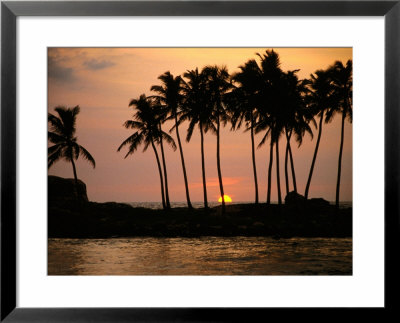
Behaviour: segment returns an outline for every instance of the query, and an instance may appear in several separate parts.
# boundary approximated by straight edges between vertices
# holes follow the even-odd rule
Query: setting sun
[[[227,202],[232,202],[232,200],[230,196],[228,195],[224,195],[224,201]],[[222,197],[219,197],[218,202],[222,202]]]

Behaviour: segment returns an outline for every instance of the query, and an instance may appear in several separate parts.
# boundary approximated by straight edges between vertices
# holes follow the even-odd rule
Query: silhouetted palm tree
[[[179,150],[180,154],[185,186],[187,204],[189,208],[193,208],[192,207],[189,194],[189,190],[183,151],[178,128],[178,116],[180,112],[182,101],[182,80],[180,76],[175,77],[168,71],[158,77],[163,83],[161,86],[155,85],[151,86],[151,91],[155,91],[159,94],[157,97],[160,102],[166,110],[167,115],[165,116],[171,115],[175,122],[175,127]]]
[[[187,71],[184,75],[187,81],[183,80],[183,92],[184,96],[183,105],[183,110],[179,122],[188,120],[189,124],[187,132],[186,141],[189,142],[192,136],[196,124],[200,130],[201,148],[202,175],[203,187],[204,207],[208,209],[207,191],[206,182],[204,150],[204,134],[210,130],[214,133],[216,133],[216,129],[213,123],[211,107],[208,102],[209,98],[209,92],[207,88],[206,76],[204,72],[199,73],[198,69]]]
[[[232,87],[230,80],[230,76],[226,67],[224,66],[220,67],[216,66],[206,66],[203,71],[207,78],[207,87],[210,92],[209,103],[212,107],[212,119],[215,124],[217,140],[217,167],[219,183],[220,192],[222,199],[222,211],[224,214],[225,210],[224,191],[222,179],[222,175],[220,163],[220,132],[221,124],[225,126],[229,118],[225,106],[225,96]]]
[[[161,192],[163,208],[166,209],[167,207],[165,200],[164,191],[163,175],[157,150],[154,143],[161,144],[161,138],[176,148],[174,141],[171,136],[161,130],[157,112],[157,106],[153,101],[142,94],[139,99],[132,99],[129,106],[134,106],[136,110],[135,114],[133,116],[134,120],[128,120],[124,123],[124,127],[128,129],[133,129],[137,130],[130,136],[119,146],[118,151],[120,151],[123,147],[128,145],[128,151],[124,158],[126,158],[135,152],[141,144],[144,144],[143,151],[146,151],[150,145],[152,146],[156,159],[159,172],[161,188]]]
[[[336,61],[330,70],[334,91],[333,95],[337,103],[338,104],[327,111],[326,120],[328,123],[336,112],[341,114],[341,134],[339,155],[338,164],[338,170],[336,190],[335,206],[339,207],[340,180],[341,174],[341,168],[344,137],[344,124],[346,117],[352,123],[352,60],[348,60],[345,67],[341,61]]]
[[[293,190],[297,193],[297,188],[293,157],[290,142],[292,135],[294,134],[299,146],[301,145],[304,136],[307,131],[313,137],[312,131],[309,124],[311,121],[315,122],[310,112],[306,107],[304,97],[307,91],[306,86],[306,81],[302,80],[299,80],[296,74],[299,70],[284,72],[285,90],[286,94],[283,99],[284,102],[283,107],[283,114],[285,125],[285,133],[287,142],[285,154],[285,171],[286,193],[287,195],[290,191],[289,186],[288,173],[287,169],[288,159],[290,157],[291,170],[293,183]]]
[[[309,190],[319,146],[322,132],[322,126],[325,112],[334,105],[333,90],[332,82],[331,77],[329,70],[316,70],[315,75],[311,74],[309,82],[309,93],[307,99],[309,106],[310,110],[314,112],[314,115],[319,115],[318,135],[314,153],[306,186],[305,191],[305,198],[308,198]]]
[[[283,73],[280,67],[280,61],[279,56],[274,50],[267,50],[263,55],[257,53],[261,61],[260,64],[261,65],[260,69],[262,76],[262,83],[260,89],[260,96],[262,103],[259,108],[260,114],[260,119],[256,127],[256,132],[260,132],[262,130],[267,130],[259,146],[263,144],[268,136],[271,138],[270,147],[270,161],[268,169],[268,181],[267,204],[271,203],[270,202],[271,174],[273,158],[273,147],[275,144],[276,161],[277,185],[278,203],[282,204],[281,190],[280,185],[279,158],[279,140],[282,133],[283,133],[285,124],[282,109],[283,99],[286,94],[283,79]]]
[[[48,112],[48,121],[49,125],[48,140],[55,145],[48,148],[48,169],[57,161],[61,159],[71,162],[73,168],[73,172],[75,183],[75,192],[78,198],[78,180],[75,162],[74,161],[80,156],[88,161],[95,169],[95,160],[85,148],[77,143],[77,137],[75,137],[76,129],[76,119],[81,107],[77,106],[73,108],[58,107],[54,108],[58,115],[58,117]]]
[[[151,100],[153,105],[154,109],[155,116],[158,122],[158,126],[160,133],[162,130],[162,124],[168,120],[168,108],[164,105],[162,105],[158,97],[154,96],[150,96],[146,98]],[[162,135],[159,139],[159,141],[161,152],[161,157],[163,169],[164,179],[164,186],[165,198],[166,208],[169,209],[171,208],[170,200],[169,198],[168,179],[166,163],[163,140]],[[176,150],[176,147],[173,147],[174,151]]]
[[[250,131],[252,155],[253,172],[255,191],[255,204],[259,203],[258,185],[256,164],[255,157],[255,151],[254,138],[255,126],[257,122],[258,112],[257,108],[260,102],[258,97],[260,82],[260,72],[256,60],[248,60],[243,66],[239,66],[240,71],[232,76],[232,80],[238,84],[227,98],[227,104],[231,114],[232,131],[233,130],[239,129],[244,121],[246,127],[245,131]]]

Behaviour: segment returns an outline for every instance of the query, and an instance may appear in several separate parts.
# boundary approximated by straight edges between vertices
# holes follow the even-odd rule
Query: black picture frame
[[[60,308],[16,308],[17,291],[16,278],[16,165],[17,161],[16,150],[16,19],[20,16],[383,16],[385,20],[385,305],[384,309],[374,309],[377,314],[396,310],[399,283],[396,261],[399,244],[399,162],[400,80],[400,0],[394,1],[121,1],[60,2],[54,1],[33,2],[15,1],[2,1],[1,6],[1,287],[1,322],[144,322],[204,322],[240,321],[244,322],[267,319],[267,311],[274,312],[282,319],[286,314],[296,311],[303,316],[304,309],[238,308]],[[331,317],[335,315],[331,309],[325,309]]]

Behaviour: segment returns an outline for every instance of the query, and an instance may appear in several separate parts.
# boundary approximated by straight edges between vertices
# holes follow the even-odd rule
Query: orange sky
[[[96,160],[96,169],[92,168],[88,163],[79,159],[77,163],[77,176],[87,184],[88,198],[93,201],[117,201],[121,202],[146,201],[161,201],[158,170],[152,149],[143,153],[140,148],[134,155],[124,159],[125,151],[117,153],[117,148],[131,133],[121,125],[132,117],[133,109],[128,107],[129,101],[143,93],[150,95],[150,86],[160,83],[157,77],[167,71],[175,75],[183,74],[186,70],[211,64],[226,65],[231,73],[249,59],[256,58],[255,53],[264,52],[266,48],[49,48],[48,111],[52,113],[55,106],[81,106],[77,121],[77,141],[88,150]],[[221,134],[221,164],[225,193],[231,196],[234,201],[254,201],[254,189],[251,157],[250,134],[241,130],[232,133],[227,126]],[[310,189],[310,197],[321,197],[334,201],[340,138],[340,119],[338,115],[331,124],[324,125],[321,141]],[[305,78],[318,69],[326,68],[337,60],[345,62],[352,57],[352,48],[274,48],[280,55],[283,70],[300,69],[299,78]],[[202,188],[199,134],[195,131],[190,143],[182,142],[187,170],[191,201],[202,201]],[[303,195],[316,140],[306,136],[300,149],[293,141],[292,145],[299,193]],[[185,201],[185,191],[179,153],[167,147],[166,154],[170,201]],[[217,201],[219,196],[216,161],[216,137],[208,132],[205,137],[205,148],[208,201]],[[352,125],[346,122],[341,181],[341,201],[352,201]],[[256,150],[260,200],[266,200],[268,153],[268,145]],[[49,174],[72,178],[72,165],[60,160],[49,170]],[[282,139],[280,145],[281,187],[285,197],[285,184],[283,167],[285,143]],[[272,200],[277,200],[275,177],[276,172],[274,164],[272,192]],[[180,128],[181,137],[186,138],[186,127],[184,123]],[[262,133],[256,136],[257,144],[261,139]],[[171,129],[170,124],[165,124],[164,130]]]

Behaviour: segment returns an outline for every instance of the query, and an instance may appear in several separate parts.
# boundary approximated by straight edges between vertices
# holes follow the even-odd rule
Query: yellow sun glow
[[[224,195],[224,201],[227,202],[232,202],[232,200],[230,196],[228,195]],[[222,197],[219,197],[218,202],[222,202]]]

